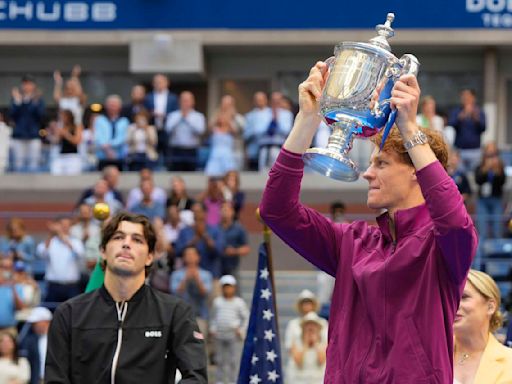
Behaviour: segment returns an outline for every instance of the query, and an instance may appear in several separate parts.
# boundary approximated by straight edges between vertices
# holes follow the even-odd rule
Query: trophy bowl
[[[387,39],[395,35],[390,23],[394,20],[394,14],[388,13],[386,24],[375,27],[379,34],[368,43],[342,42],[335,47],[334,56],[326,60],[329,70],[325,86],[319,102],[321,115],[332,131],[326,148],[309,148],[303,156],[304,163],[312,169],[333,179],[344,181],[356,181],[359,176],[358,167],[348,156],[354,138],[367,138],[373,136],[382,129],[389,130],[394,123],[396,112],[392,112],[390,104],[391,92],[396,81],[404,74],[417,74],[420,64],[414,55],[406,54],[399,59],[392,54]]]

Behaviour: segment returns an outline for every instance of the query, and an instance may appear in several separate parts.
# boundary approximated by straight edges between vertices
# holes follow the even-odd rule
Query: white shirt
[[[167,103],[169,91],[165,90],[161,92],[154,92],[154,113],[158,115],[164,116],[167,112]]]
[[[45,280],[63,283],[74,283],[80,281],[80,266],[84,251],[84,248],[81,240],[75,238],[69,237],[69,241],[71,244],[72,250],[57,237],[55,235],[50,241],[47,248],[45,242],[40,243],[37,248],[37,251],[40,256],[48,260],[46,268]]]
[[[181,110],[170,112],[167,118],[166,131],[170,134],[169,143],[170,147],[195,148],[199,147],[201,136],[206,130],[205,116],[198,111],[192,110],[188,113],[186,117],[183,116]]]
[[[0,383],[10,383],[12,382],[25,384],[29,382],[30,378],[30,366],[28,360],[23,357],[19,357],[17,365],[13,362],[6,358],[0,358]]]
[[[127,200],[126,206],[128,210],[132,209],[136,205],[141,202],[143,198],[143,194],[139,186],[131,189],[128,195]],[[165,190],[159,187],[154,187],[151,196],[152,200],[156,202],[160,203],[164,205],[166,204],[167,196]]]
[[[47,348],[47,342],[48,338],[46,333],[45,335],[40,335],[38,338],[38,347],[40,363],[40,378],[44,378],[44,373],[46,356]]]

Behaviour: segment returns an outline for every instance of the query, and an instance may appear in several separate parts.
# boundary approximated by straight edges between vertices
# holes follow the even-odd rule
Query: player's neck
[[[104,285],[107,290],[114,300],[114,301],[119,302],[127,301],[132,298],[135,293],[141,288],[144,283],[145,279],[144,275],[136,276],[119,276],[111,274],[107,272],[105,275]]]

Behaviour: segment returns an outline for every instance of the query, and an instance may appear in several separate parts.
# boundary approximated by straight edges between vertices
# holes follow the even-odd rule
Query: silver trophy
[[[387,40],[395,34],[390,25],[394,19],[394,13],[388,13],[386,24],[375,27],[378,35],[371,39],[369,43],[349,42],[342,42],[335,47],[334,56],[328,59],[329,73],[320,102],[320,112],[325,122],[332,130],[326,148],[310,148],[303,156],[304,163],[314,170],[333,179],[345,181],[356,181],[360,175],[356,165],[348,156],[354,138],[366,138],[374,135],[384,128],[383,142],[395,120],[396,110],[392,110],[390,104],[391,91],[396,81],[404,74],[418,74],[419,63],[416,57],[408,53],[399,59],[392,54]]]

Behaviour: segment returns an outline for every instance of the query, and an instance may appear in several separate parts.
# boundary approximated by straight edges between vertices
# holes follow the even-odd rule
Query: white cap
[[[41,321],[51,321],[53,317],[51,312],[48,308],[44,307],[36,307],[34,308],[33,308],[29,315],[26,322],[33,323]]]
[[[298,301],[308,300],[315,301],[317,300],[315,294],[311,291],[307,289],[303,289],[298,296]]]
[[[309,312],[301,318],[301,325],[303,326],[307,323],[312,322],[317,324],[322,327],[323,326],[322,319],[314,312]]]
[[[237,284],[235,277],[231,275],[225,275],[221,277],[219,281],[221,285],[221,286],[228,285],[236,286]]]

